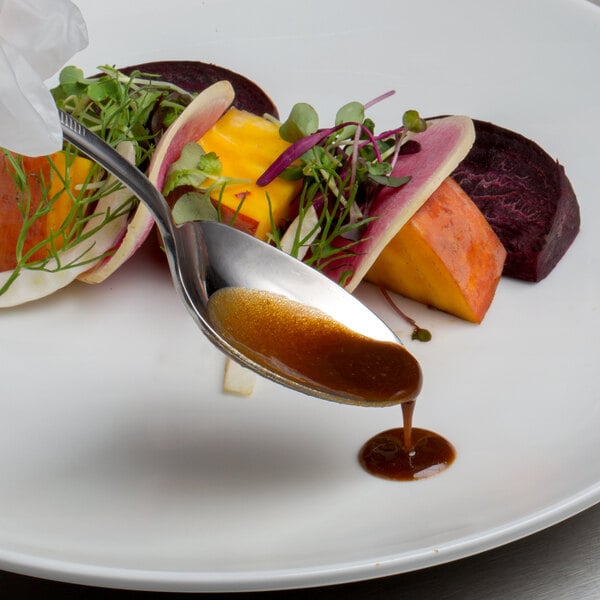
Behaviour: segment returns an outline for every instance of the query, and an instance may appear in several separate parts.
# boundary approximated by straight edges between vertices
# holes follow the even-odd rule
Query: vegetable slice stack
[[[401,156],[391,173],[393,177],[411,176],[411,180],[401,187],[395,188],[384,187],[376,196],[368,212],[369,221],[360,241],[353,247],[353,255],[330,264],[326,270],[327,275],[337,281],[346,280],[345,287],[350,291],[355,289],[383,250],[400,230],[457,166],[470,150],[475,138],[473,123],[470,118],[462,116],[452,116],[430,122],[426,130],[416,134],[412,139],[420,145],[420,152]]]
[[[0,276],[0,307],[13,306],[49,295],[67,285],[107,255],[123,234],[132,205],[131,193],[118,186],[112,178],[97,179],[99,169],[87,160],[68,154],[26,160],[3,151],[2,196],[3,261]],[[134,151],[131,143],[125,142],[118,147],[128,160],[134,161]],[[15,206],[18,214],[15,220]],[[13,260],[9,262],[10,251]]]

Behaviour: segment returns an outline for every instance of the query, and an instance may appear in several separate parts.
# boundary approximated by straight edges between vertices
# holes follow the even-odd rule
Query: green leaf
[[[373,120],[367,117],[363,121],[363,127],[367,129],[372,133],[375,131],[375,124]],[[363,132],[361,136],[362,139],[367,139],[367,135]]]
[[[302,179],[303,175],[303,168],[299,164],[294,166],[288,167],[278,176],[282,179],[288,181],[296,181]]]
[[[296,103],[293,107],[287,120],[280,126],[279,133],[283,140],[293,143],[317,131],[319,123],[318,115],[315,109],[310,105],[306,103]]]
[[[302,155],[302,159],[305,163],[303,171],[306,177],[307,176],[321,169],[332,170],[339,166],[339,163],[326,149],[319,145],[312,147]]]
[[[337,112],[335,120],[335,124],[338,125],[348,122],[362,123],[364,119],[364,105],[355,101],[342,106]],[[353,138],[356,132],[356,126],[351,125],[339,130],[335,135],[338,139],[345,140],[343,139]]]
[[[419,133],[425,131],[427,127],[426,121],[420,117],[418,111],[414,110],[407,110],[403,116],[403,126],[408,130],[412,132]]]
[[[186,170],[197,168],[199,161],[205,154],[205,152],[201,146],[193,141],[189,143],[185,144],[179,158],[171,164],[169,171]]]
[[[180,170],[169,174],[166,178],[162,193],[166,196],[170,194],[175,189],[183,186],[200,187],[207,177],[200,171],[196,169],[191,169],[189,170]]]
[[[139,119],[142,123],[146,123],[149,119],[152,112],[163,96],[161,92],[155,91],[157,92],[149,92],[144,94],[137,102],[137,111],[139,114]]]
[[[336,125],[350,121],[362,123],[364,119],[364,105],[358,102],[354,101],[341,107],[337,112],[335,122]]]
[[[61,71],[59,75],[59,83],[62,85],[67,84],[78,83],[82,83],[86,81],[82,69],[74,66],[65,66]]]
[[[399,188],[407,183],[411,180],[411,176],[401,177],[393,177],[382,175],[373,175],[369,174],[369,178],[376,183],[389,187],[395,188]]]
[[[387,175],[391,172],[392,168],[390,164],[386,162],[372,162],[367,164],[368,173],[374,176]]]
[[[101,102],[107,99],[111,99],[118,100],[119,87],[116,81],[100,79],[89,85],[87,91],[88,95],[92,101]]]
[[[169,168],[163,189],[163,195],[167,195],[172,192],[175,188],[182,186],[188,186],[199,187],[209,177],[217,177],[220,175],[221,167],[219,159],[214,152],[207,154],[204,151],[197,143],[192,142],[185,145],[178,160],[174,161]]]
[[[432,335],[430,331],[426,329],[416,326],[411,335],[411,339],[423,342],[427,342],[432,339]]]
[[[178,224],[190,221],[218,221],[218,212],[212,203],[209,193],[207,192],[194,191],[182,195],[175,204],[172,210],[173,221]]]
[[[221,176],[222,168],[222,164],[220,160],[215,152],[209,152],[201,156],[198,162],[198,169],[199,169],[208,176],[216,179]]]
[[[80,68],[73,66],[66,66],[61,71],[59,75],[59,86],[53,90],[53,95],[67,97],[71,95],[79,96],[85,93],[89,84],[94,81],[91,79],[86,79],[83,72]]]

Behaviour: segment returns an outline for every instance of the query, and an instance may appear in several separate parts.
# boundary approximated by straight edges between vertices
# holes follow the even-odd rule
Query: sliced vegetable
[[[223,387],[223,391],[230,394],[241,396],[250,396],[254,391],[257,379],[257,374],[230,358],[226,358],[225,365]]]
[[[420,145],[420,151],[399,156],[391,175],[398,178],[408,175],[412,178],[400,188],[384,187],[374,198],[368,212],[368,216],[371,220],[367,223],[361,238],[352,248],[352,253],[339,260],[330,262],[324,270],[329,277],[344,284],[349,291],[354,290],[367,273],[386,246],[469,152],[474,140],[475,134],[472,120],[463,116],[453,116],[429,122],[426,130],[411,137]]]
[[[534,142],[519,134],[487,122],[475,121],[476,141],[471,151],[452,175],[478,206],[504,245],[508,252],[503,275],[534,282],[544,278],[550,273],[572,244],[580,229],[580,212],[576,196],[563,167]]]
[[[205,152],[215,154],[221,165],[220,177],[233,178],[240,181],[227,183],[223,186],[216,186],[211,193],[214,204],[218,206],[222,221],[229,222],[262,240],[267,240],[274,226],[279,226],[290,214],[291,206],[302,185],[300,181],[289,181],[282,178],[276,178],[267,185],[259,187],[255,182],[265,170],[290,144],[279,137],[279,126],[274,122],[248,112],[230,108],[210,130],[206,132],[198,142]]]
[[[450,178],[446,178],[438,188],[387,245],[368,272],[366,279],[386,289],[476,323],[481,323],[492,301],[501,275],[506,253],[505,249],[481,213],[459,185]]]
[[[199,139],[216,121],[231,103],[233,96],[233,89],[227,81],[215,84],[199,94],[162,136],[152,156],[147,176],[158,189],[162,189],[169,164],[179,156],[184,145],[191,140]],[[127,226],[126,232],[115,251],[101,266],[83,276],[89,283],[97,283],[103,280],[126,262],[136,251],[145,240],[154,227],[154,220],[145,205],[140,203]]]
[[[85,210],[72,222],[68,218],[62,223],[68,242],[64,240],[59,250],[53,243],[51,237],[45,248],[51,250],[44,258],[29,261],[33,256],[28,253],[22,256],[17,246],[17,255],[20,261],[14,269],[0,273],[0,307],[13,306],[44,297],[64,287],[107,255],[122,236],[125,229],[132,202],[131,192],[117,185],[112,177],[100,182],[98,191],[94,191],[94,186],[89,184],[75,193],[68,192],[75,205],[85,209],[96,198],[93,213]],[[130,161],[135,161],[135,150],[130,142],[122,142],[117,148]],[[31,186],[29,181],[18,191],[23,201],[27,202],[36,186]],[[46,192],[42,197],[42,203],[52,199]],[[63,192],[56,197],[64,197]],[[48,189],[44,184],[41,189]],[[69,232],[76,231],[76,235]]]
[[[63,151],[47,157],[21,157],[4,151],[0,156],[0,221],[2,225],[2,234],[0,238],[0,272],[45,259],[53,252],[60,250],[73,227],[75,214],[69,218],[71,212],[75,213],[74,200],[90,175],[93,165],[92,161],[70,154],[68,158]]]

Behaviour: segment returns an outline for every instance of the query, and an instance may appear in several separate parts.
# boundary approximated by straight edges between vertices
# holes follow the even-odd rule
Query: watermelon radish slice
[[[362,238],[352,249],[354,254],[330,263],[324,272],[335,281],[343,281],[346,289],[351,292],[357,287],[384,248],[438,187],[446,177],[450,175],[468,153],[475,140],[475,132],[473,122],[470,118],[463,116],[451,116],[429,122],[426,131],[414,135],[412,139],[420,144],[420,152],[403,155],[396,164],[391,175],[395,177],[411,176],[411,181],[399,188],[384,187],[376,196],[366,216],[376,218],[368,223]]]
[[[148,176],[152,183],[161,191],[167,171],[171,163],[178,159],[185,144],[199,139],[213,126],[232,103],[235,95],[232,85],[225,80],[214,84],[200,93],[167,130],[160,140],[153,154],[148,171]],[[98,267],[81,275],[79,279],[88,283],[99,283],[109,276],[133,255],[145,240],[154,226],[154,221],[145,205],[140,203],[130,221],[125,234],[114,254]]]

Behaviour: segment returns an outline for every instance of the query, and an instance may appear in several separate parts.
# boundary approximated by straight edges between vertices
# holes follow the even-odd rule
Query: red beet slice
[[[537,282],[546,277],[553,269],[571,245],[580,228],[580,212],[575,194],[562,166],[534,142],[519,134],[488,122],[474,120],[476,139],[471,150],[452,175],[480,209],[507,250],[507,257],[502,275],[523,280]]]
[[[235,90],[235,99],[232,105],[241,110],[245,110],[259,115],[268,114],[278,118],[278,112],[272,100],[257,84],[242,75],[225,68],[213,64],[196,61],[173,60],[152,62],[130,66],[120,69],[124,73],[129,74],[135,70],[154,75],[158,75],[160,79],[170,82],[189,92],[200,92],[219,81],[229,81]]]

